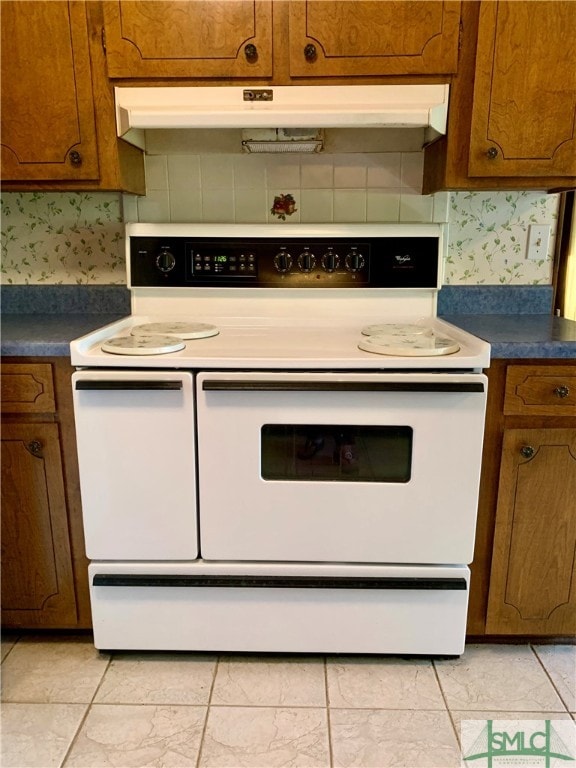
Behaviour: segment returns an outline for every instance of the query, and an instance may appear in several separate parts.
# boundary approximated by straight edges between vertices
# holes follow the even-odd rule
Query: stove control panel
[[[268,238],[249,240],[233,238],[142,237],[132,236],[129,243],[130,258],[129,281],[130,286],[173,287],[240,287],[317,288],[384,287],[435,288],[438,284],[438,237],[392,237],[292,239]]]

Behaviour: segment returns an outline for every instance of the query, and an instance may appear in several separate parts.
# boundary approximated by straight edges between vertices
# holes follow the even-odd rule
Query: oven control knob
[[[282,273],[286,273],[290,271],[292,264],[292,258],[290,254],[285,250],[281,250],[274,258],[274,264],[278,272]]]
[[[299,255],[298,260],[298,266],[301,272],[308,273],[312,271],[315,265],[315,256],[310,252],[309,248],[304,248],[304,251]]]
[[[339,256],[334,252],[332,248],[328,248],[327,252],[322,256],[322,265],[323,269],[327,272],[334,272],[338,268],[339,264]]]
[[[173,270],[176,264],[176,260],[175,257],[168,247],[162,247],[156,259],[156,265],[159,270],[164,273],[167,273]]]
[[[345,262],[346,270],[350,272],[358,272],[364,267],[365,261],[363,256],[356,248],[352,248],[350,252],[345,256]]]

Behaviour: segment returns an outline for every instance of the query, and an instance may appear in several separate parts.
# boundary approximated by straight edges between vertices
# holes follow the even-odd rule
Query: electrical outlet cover
[[[527,252],[527,258],[536,261],[545,260],[547,257],[551,226],[549,225],[530,225],[529,232]]]

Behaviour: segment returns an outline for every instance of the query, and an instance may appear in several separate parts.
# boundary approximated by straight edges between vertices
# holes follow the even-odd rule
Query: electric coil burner
[[[481,459],[489,345],[436,317],[436,298],[441,280],[443,229],[438,225],[158,225],[127,224],[127,264],[133,314],[72,342],[73,383],[84,522],[96,646],[108,649],[379,653],[454,655],[463,651]]]

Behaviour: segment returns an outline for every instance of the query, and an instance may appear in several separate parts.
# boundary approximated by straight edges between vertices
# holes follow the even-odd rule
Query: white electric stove
[[[84,520],[96,646],[103,648],[197,650],[459,654],[463,649],[481,459],[489,345],[436,317],[436,299],[441,280],[444,229],[439,225],[127,225],[127,262],[133,314],[72,342],[73,381]]]

